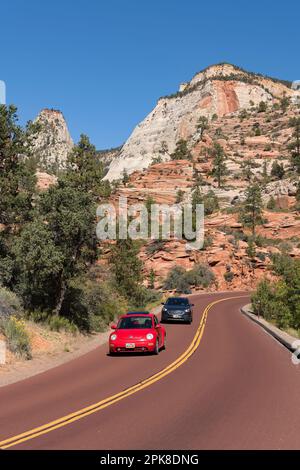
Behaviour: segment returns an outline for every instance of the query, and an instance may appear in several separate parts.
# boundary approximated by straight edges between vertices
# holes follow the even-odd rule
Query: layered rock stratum
[[[216,283],[209,287],[213,290],[253,289],[262,277],[273,279],[272,264],[272,255],[281,252],[300,259],[300,212],[295,200],[300,177],[291,166],[291,146],[294,130],[291,124],[293,118],[299,117],[299,107],[292,99],[294,92],[287,83],[254,74],[248,74],[233,66],[224,65],[211,67],[195,76],[190,83],[181,86],[181,91],[174,96],[162,98],[154,110],[135,130],[118,155],[113,158],[107,178],[122,177],[123,168],[130,175],[127,181],[118,185],[110,200],[117,205],[119,196],[127,197],[129,205],[151,199],[157,203],[173,204],[179,200],[184,203],[191,201],[195,187],[199,186],[203,195],[212,192],[218,198],[219,208],[205,218],[205,245],[202,250],[188,251],[184,240],[148,240],[141,246],[140,255],[143,262],[145,284],[151,273],[155,275],[155,286],[160,288],[171,269],[178,265],[188,270],[200,263],[208,265],[215,275]],[[240,212],[247,188],[254,182],[258,182],[262,192],[264,224],[257,226],[258,242],[255,259],[250,259],[247,250],[251,231],[240,223]],[[222,146],[226,155],[227,173],[220,188],[212,173],[213,161],[211,150],[215,141]],[[170,154],[181,137],[186,140],[191,156],[188,160],[170,160]],[[196,125],[200,116],[208,117],[208,126],[201,138]],[[284,171],[282,177],[272,173],[274,163],[281,165]],[[162,153],[160,146],[163,141],[168,143],[168,152]],[[109,246],[101,263],[109,259],[110,251]],[[267,207],[273,198],[273,210]],[[288,98],[285,106],[282,98]],[[259,106],[262,101],[267,106]],[[229,269],[231,276],[226,277]]]
[[[234,112],[256,106],[262,101],[269,103],[278,102],[283,96],[292,97],[296,92],[292,90],[288,83],[265,77],[261,75],[247,72],[235,66],[229,64],[213,65],[196,74],[189,83],[182,85],[177,93],[159,99],[156,106],[150,113],[135,129],[119,153],[111,162],[108,173],[105,178],[111,181],[122,177],[124,170],[129,174],[137,170],[142,170],[148,167],[155,158],[160,158],[164,161],[170,160],[170,154],[175,150],[176,142],[182,139],[191,140],[196,133],[198,121],[201,115],[210,119],[213,116],[222,117]]]

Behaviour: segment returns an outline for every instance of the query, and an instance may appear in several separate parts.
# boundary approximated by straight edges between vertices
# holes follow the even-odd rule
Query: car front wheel
[[[157,338],[155,347],[154,352],[154,354],[157,355],[159,354],[159,341]]]

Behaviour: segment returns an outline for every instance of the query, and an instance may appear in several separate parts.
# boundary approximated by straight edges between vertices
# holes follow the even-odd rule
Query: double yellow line
[[[140,382],[118,393],[99,402],[55,420],[39,427],[34,428],[21,434],[14,436],[0,442],[0,449],[6,449],[24,442],[38,437],[60,428],[68,425],[89,415],[98,412],[103,409],[120,401],[160,380],[174,371],[187,361],[192,354],[196,351],[201,341],[206,323],[209,310],[215,305],[221,302],[234,299],[237,299],[246,296],[235,296],[222,299],[211,302],[204,310],[199,326],[193,339],[186,351],[172,363],[159,372]]]

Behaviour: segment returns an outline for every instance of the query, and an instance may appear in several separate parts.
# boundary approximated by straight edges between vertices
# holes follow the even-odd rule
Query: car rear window
[[[152,319],[151,317],[141,316],[133,316],[131,317],[121,318],[118,324],[118,329],[148,329],[152,328]]]

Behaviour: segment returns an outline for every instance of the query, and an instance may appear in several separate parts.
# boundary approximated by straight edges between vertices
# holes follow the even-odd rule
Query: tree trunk
[[[65,296],[66,292],[66,287],[67,289],[66,282],[63,280],[62,279],[60,292],[57,304],[55,310],[55,315],[60,315],[61,310]]]

